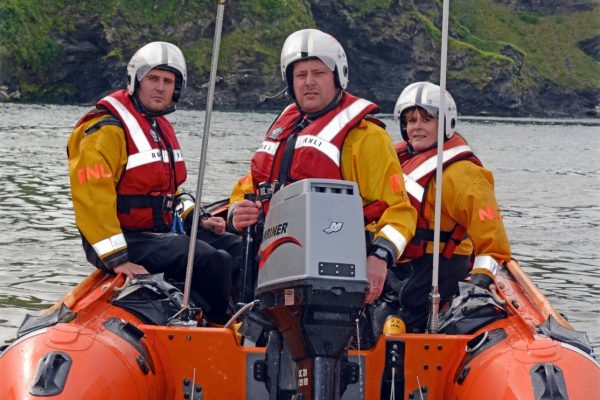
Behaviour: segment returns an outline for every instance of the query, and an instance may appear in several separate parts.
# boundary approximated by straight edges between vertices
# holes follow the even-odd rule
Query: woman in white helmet
[[[395,263],[407,243],[413,236],[416,217],[415,211],[410,205],[403,185],[402,172],[389,135],[381,122],[369,116],[379,111],[379,107],[369,101],[353,96],[345,90],[348,84],[348,66],[345,52],[337,40],[330,35],[315,29],[304,29],[291,34],[284,43],[281,54],[281,76],[288,86],[288,93],[295,102],[284,109],[269,129],[264,140],[252,158],[250,174],[241,179],[233,190],[228,223],[234,229],[240,231],[258,221],[261,205],[242,198],[247,193],[256,193],[260,184],[269,186],[273,192],[282,186],[301,179],[314,178],[344,179],[357,182],[363,200],[365,218],[372,240],[368,242],[367,275],[370,285],[367,301],[371,302],[378,297],[382,289],[388,267]],[[269,203],[264,203],[266,211]]]
[[[186,168],[180,147],[172,125],[164,115],[173,112],[187,81],[186,62],[180,49],[171,43],[152,42],[139,49],[133,56],[127,67],[127,88],[115,91],[98,101],[95,108],[79,121],[68,142],[69,169],[72,195],[77,226],[82,236],[84,249],[88,260],[97,267],[132,277],[139,274],[165,272],[165,277],[181,281],[185,278],[189,237],[183,234],[183,220],[190,215],[192,207],[187,208],[181,217],[176,210],[179,186],[186,180]],[[241,244],[236,235],[224,235],[225,221],[221,218],[206,217],[199,221],[204,233],[197,237],[210,241],[215,247],[201,240],[197,242],[192,286],[210,305],[207,316],[215,322],[225,323],[231,288],[231,256],[224,249],[241,254]]]
[[[406,248],[397,268],[390,270],[375,318],[379,328],[388,314],[399,314],[406,324],[409,332],[422,332],[426,326],[432,278],[433,252],[434,207],[435,198],[438,124],[444,123],[444,163],[442,188],[439,287],[442,304],[454,294],[460,281],[471,275],[471,282],[484,288],[489,287],[498,268],[511,258],[510,247],[494,192],[493,174],[484,168],[463,137],[454,130],[458,119],[456,105],[451,95],[446,91],[444,121],[439,122],[440,86],[427,82],[416,82],[406,87],[398,97],[393,116],[399,121],[401,133],[404,141],[396,146],[405,176],[405,184],[412,204],[418,211],[418,220],[415,236]]]

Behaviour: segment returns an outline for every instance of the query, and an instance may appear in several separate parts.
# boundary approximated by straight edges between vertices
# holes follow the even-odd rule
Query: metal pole
[[[437,333],[439,329],[439,307],[440,301],[438,277],[439,277],[439,256],[440,234],[441,208],[442,181],[443,163],[443,150],[445,126],[445,104],[446,82],[447,58],[448,27],[449,11],[449,0],[443,0],[443,11],[442,34],[440,78],[440,100],[438,120],[437,155],[436,180],[435,205],[433,259],[432,288],[430,296],[431,305],[428,323],[428,333]]]
[[[201,202],[203,181],[205,169],[207,149],[214,95],[219,52],[222,28],[225,0],[219,0],[218,4],[212,55],[208,94],[206,107],[202,146],[197,185],[196,200],[196,207],[193,214],[193,221],[191,230],[188,255],[182,309],[189,309],[189,304],[193,266],[199,220],[199,209]]]

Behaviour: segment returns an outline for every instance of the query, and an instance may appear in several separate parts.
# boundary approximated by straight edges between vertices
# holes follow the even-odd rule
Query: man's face
[[[333,100],[337,93],[335,85],[333,72],[320,59],[312,59],[296,62],[293,66],[293,89],[298,103],[303,111],[307,113],[314,113],[322,110]]]
[[[174,72],[156,69],[152,69],[142,78],[138,91],[138,96],[144,107],[148,110],[154,112],[160,112],[171,104],[175,87],[176,78]]]

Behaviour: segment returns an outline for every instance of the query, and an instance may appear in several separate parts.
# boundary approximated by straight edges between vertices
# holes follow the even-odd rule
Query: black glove
[[[481,273],[473,273],[470,275],[471,279],[471,283],[479,287],[484,289],[489,290],[489,286],[493,283],[493,279],[489,276],[487,274]]]

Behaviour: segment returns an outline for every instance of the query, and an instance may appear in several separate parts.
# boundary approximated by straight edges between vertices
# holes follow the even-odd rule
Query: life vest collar
[[[411,172],[408,173],[404,172],[404,180],[407,192],[421,203],[425,192],[425,189],[423,185],[419,183],[420,179],[431,174],[437,167],[437,152],[435,154],[424,161]],[[460,145],[443,151],[442,158],[442,162],[444,165],[450,161],[463,155],[472,154],[471,148],[467,145]]]
[[[412,155],[408,150],[408,144],[404,142],[395,146],[396,151],[402,164],[405,186],[411,203],[418,213],[417,226],[414,237],[408,244],[401,258],[408,259],[416,259],[424,256],[427,243],[433,241],[433,230],[429,229],[429,223],[425,218],[423,205],[429,183],[434,176],[437,166],[437,146],[425,151]],[[467,160],[481,166],[481,162],[476,157],[462,136],[457,133],[444,142],[444,149],[442,154],[443,168],[446,168],[453,163],[462,160]],[[442,255],[448,259],[452,257],[454,250],[466,237],[466,230],[463,226],[456,224],[451,231],[441,232],[440,242],[445,244]]]
[[[161,116],[149,120],[136,109],[129,94],[124,90],[119,90],[105,97],[98,102],[97,107],[106,109],[122,122],[126,140],[127,160],[125,170],[116,187],[117,193],[117,216],[123,230],[144,230],[169,231],[172,221],[173,207],[169,205],[174,197],[178,187],[185,181],[187,173],[180,146],[172,126],[166,118]]]
[[[137,152],[128,154],[127,170],[151,163],[159,161],[166,163],[170,163],[170,159],[169,152],[164,149],[153,148],[148,139],[147,135],[144,134],[144,130],[136,118],[122,102],[113,93],[103,98],[100,102],[106,102],[110,104],[120,119],[125,125],[127,130],[137,149]],[[183,161],[183,156],[180,149],[172,149],[174,161],[179,162]],[[155,129],[150,126],[150,130]]]

